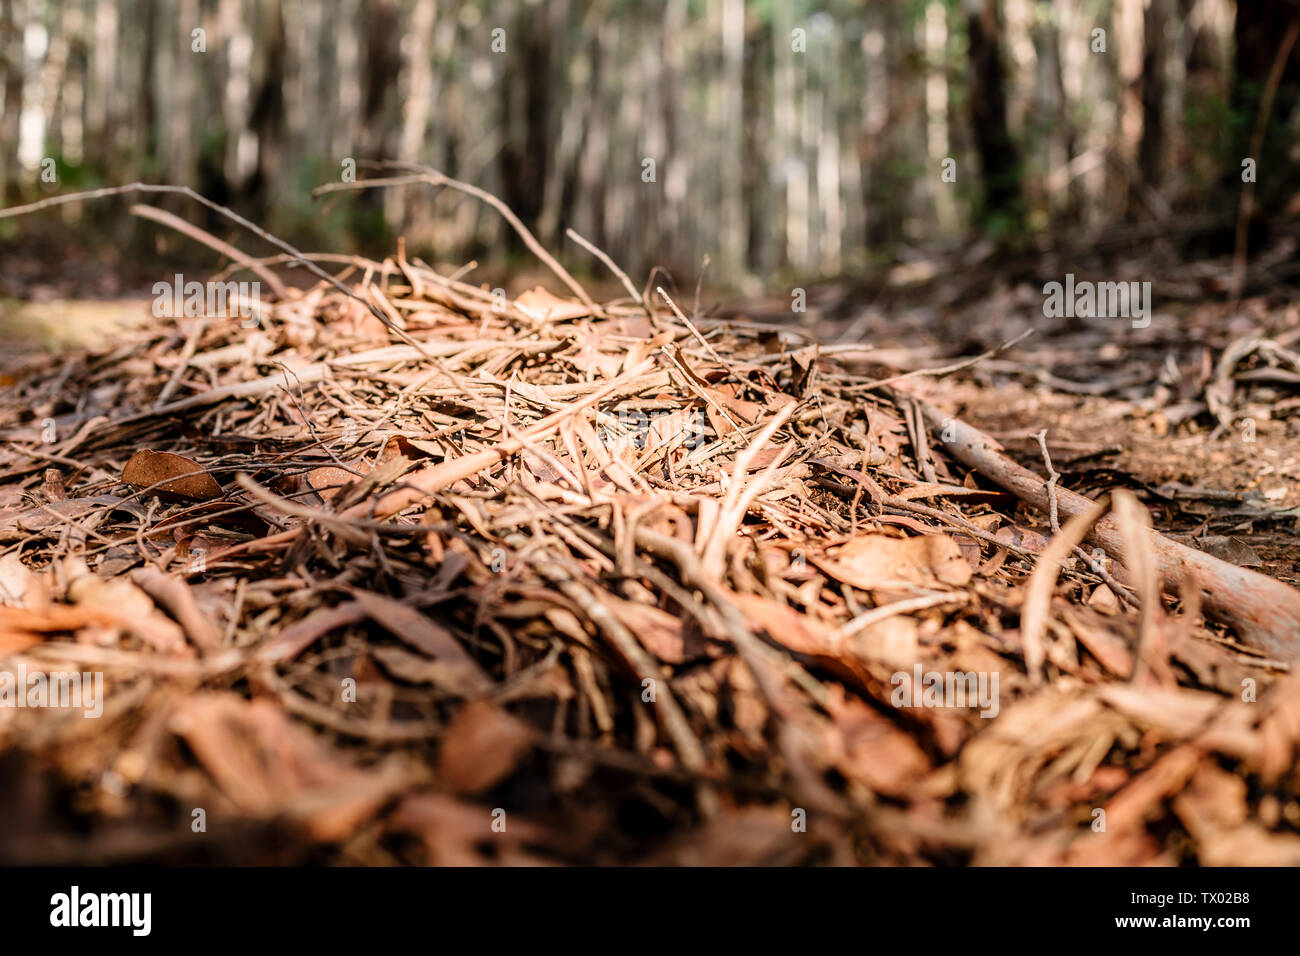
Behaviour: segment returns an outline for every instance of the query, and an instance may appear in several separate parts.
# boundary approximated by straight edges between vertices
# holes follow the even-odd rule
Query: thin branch
[[[598,259],[618,277],[634,301],[639,305],[643,302],[641,295],[637,291],[624,271],[603,251],[580,235],[570,227],[565,233],[569,238],[588,251]]]
[[[601,310],[584,289],[544,248],[516,215],[502,200],[480,188],[451,178],[432,168],[408,164],[378,164],[383,167],[415,170],[411,175],[370,179],[347,183],[339,182],[324,184],[315,188],[312,195],[318,196],[334,192],[426,183],[435,187],[445,186],[470,195],[497,210],[516,232],[531,251],[595,314],[601,314]]]

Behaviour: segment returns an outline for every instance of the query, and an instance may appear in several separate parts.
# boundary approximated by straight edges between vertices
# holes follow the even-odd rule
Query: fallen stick
[[[1151,539],[1165,590],[1177,595],[1179,582],[1189,574],[1195,578],[1204,595],[1206,609],[1235,630],[1245,643],[1285,660],[1300,659],[1300,592],[1266,575],[1242,568],[1152,532]],[[1006,457],[992,437],[921,401],[922,412],[939,436],[939,441],[952,456],[1045,513],[1051,509],[1047,484],[1037,475]],[[1095,524],[1087,538],[1127,565],[1130,554],[1118,522],[1109,514]],[[1057,486],[1055,496],[1060,514],[1068,519],[1094,508],[1095,501]],[[944,431],[953,436],[951,441],[943,439]]]
[[[233,246],[171,213],[155,207],[143,204],[135,204],[128,209],[132,215],[151,220],[167,226],[208,247],[250,270],[267,283],[278,299],[284,300],[289,297],[287,287],[270,269]]]

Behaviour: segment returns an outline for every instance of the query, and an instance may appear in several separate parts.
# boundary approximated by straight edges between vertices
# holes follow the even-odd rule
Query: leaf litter
[[[1248,568],[1227,539],[1204,551],[1155,532],[1146,505],[1123,488],[1093,500],[1062,488],[1050,461],[1014,460],[994,439],[933,405],[924,368],[890,368],[886,354],[817,346],[800,330],[686,313],[661,289],[601,304],[541,251],[569,297],[538,287],[512,301],[431,267],[399,250],[387,260],[319,256],[339,271],[263,303],[257,324],[221,316],[163,318],[106,346],[27,358],[7,369],[0,418],[0,668],[10,679],[0,716],[0,858],[7,862],[319,862],[381,864],[1300,864],[1300,674],[1300,592]],[[1243,365],[1289,375],[1293,352],[1247,338],[1207,373],[1200,408],[1225,424]],[[102,673],[102,716],[19,703],[15,674]],[[461,185],[432,173],[389,182]],[[933,369],[961,376],[977,362]]]

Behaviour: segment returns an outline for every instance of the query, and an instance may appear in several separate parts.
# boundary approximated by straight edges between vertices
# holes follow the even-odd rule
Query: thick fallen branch
[[[1152,541],[1165,589],[1176,594],[1181,580],[1189,574],[1194,576],[1204,594],[1206,608],[1219,619],[1233,627],[1246,643],[1287,661],[1300,658],[1300,592],[1260,573],[1230,564],[1153,532]],[[1040,477],[1006,457],[992,437],[923,402],[922,410],[950,455],[1042,511],[1050,511],[1048,486]],[[1094,525],[1088,539],[1127,564],[1129,551],[1116,518],[1107,515]],[[1059,487],[1054,490],[1059,513],[1068,519],[1092,509],[1095,503],[1083,496]],[[943,440],[945,425],[953,440]]]

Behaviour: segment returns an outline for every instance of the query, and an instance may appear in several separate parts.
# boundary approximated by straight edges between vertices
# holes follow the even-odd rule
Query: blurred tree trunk
[[[1235,79],[1232,90],[1232,110],[1236,125],[1232,152],[1226,165],[1225,178],[1240,183],[1241,160],[1249,156],[1257,162],[1256,210],[1276,210],[1275,201],[1285,201],[1300,188],[1300,169],[1289,157],[1294,143],[1284,134],[1300,100],[1300,43],[1295,44],[1282,67],[1259,156],[1251,156],[1251,140],[1255,129],[1264,91],[1284,38],[1300,14],[1300,7],[1285,0],[1252,0],[1237,3],[1235,25]]]
[[[168,61],[170,81],[166,86],[168,93],[168,120],[165,131],[166,172],[170,182],[192,183],[196,180],[198,141],[198,129],[196,112],[197,74],[203,67],[191,49],[193,27],[200,22],[198,0],[180,0],[172,6],[173,17],[162,35],[171,37]]]
[[[257,161],[254,175],[249,187],[252,210],[258,218],[265,219],[270,212],[274,199],[274,180],[283,160],[283,138],[286,128],[284,105],[285,78],[283,68],[288,53],[282,4],[277,4],[259,18],[258,33],[263,52],[260,79],[253,97],[248,124],[257,142]],[[380,153],[375,158],[387,158],[387,154]],[[385,63],[382,68],[387,69],[391,64]]]
[[[981,218],[987,225],[996,225],[1000,232],[1014,232],[1023,228],[1024,212],[1021,190],[1019,154],[1008,129],[1004,68],[999,38],[1001,29],[997,0],[968,0],[968,49],[970,81],[969,97],[973,135],[980,158],[983,187]]]
[[[433,71],[432,48],[437,11],[435,0],[418,0],[411,15],[409,52],[405,71],[406,79],[406,95],[403,112],[399,157],[404,162],[419,162],[423,148],[432,104]]]
[[[951,156],[949,133],[950,98],[945,57],[948,40],[948,13],[945,5],[937,0],[929,0],[926,5],[922,29],[924,40],[923,49],[927,72],[925,83],[926,125],[926,139],[930,171],[941,170],[943,161]],[[933,175],[926,178],[936,218],[946,229],[955,229],[957,224],[955,193],[952,184],[943,182]]]
[[[119,11],[113,0],[96,0],[88,52],[91,62],[85,99],[87,154],[102,167],[115,168],[117,159],[117,144],[114,139],[116,118],[120,113],[116,79],[123,74],[119,53],[120,43],[118,31]]]
[[[403,15],[395,0],[367,0],[363,12],[365,58],[362,109],[362,135],[368,159],[387,160],[393,157],[392,143],[397,113],[397,90],[394,80],[400,73],[402,62],[400,47],[403,25]]]
[[[585,88],[581,99],[582,105],[581,118],[571,156],[563,169],[558,188],[558,199],[557,232],[561,223],[566,225],[573,219],[580,181],[580,159],[585,150],[592,121],[592,105],[601,89],[602,73],[601,48],[597,38],[594,19],[591,30],[584,30],[583,36],[587,39],[582,61],[588,64]]]
[[[23,82],[23,25],[18,18],[18,0],[4,0],[0,13],[0,53],[4,61],[3,122],[0,126],[0,189],[7,202],[15,201],[19,193],[18,170],[19,120],[22,102]]]
[[[1144,40],[1142,68],[1139,84],[1142,109],[1142,132],[1138,154],[1138,182],[1132,184],[1136,190],[1156,192],[1162,180],[1162,163],[1164,147],[1164,110],[1166,90],[1165,80],[1168,61],[1168,42],[1166,31],[1169,15],[1167,0],[1148,0],[1143,29]]]
[[[155,38],[159,16],[157,0],[142,0],[143,8],[142,24],[139,33],[141,48],[139,64],[139,97],[135,130],[135,149],[132,156],[133,178],[146,179],[152,174],[158,156],[157,107],[154,84],[156,77],[155,65],[158,60]]]
[[[682,146],[681,118],[684,54],[681,38],[684,34],[687,15],[686,0],[667,0],[660,31],[655,38],[654,52],[661,57],[663,66],[662,123],[665,135],[664,144],[665,156],[677,155]],[[665,171],[663,194],[665,198],[661,219],[662,228],[667,236],[677,234],[681,227],[683,213],[678,188],[684,194],[687,177],[679,165],[671,165]],[[599,83],[593,86],[593,97],[598,96]]]
[[[401,44],[405,15],[395,0],[365,0],[362,10],[363,51],[362,96],[357,138],[363,153],[357,158],[375,162],[395,159],[395,144],[400,138],[400,106],[396,79],[400,74],[402,65]],[[375,222],[378,226],[383,212],[395,213],[401,200],[390,190],[370,190],[361,194],[360,202],[376,212]],[[268,107],[277,108],[281,103],[271,100]],[[269,128],[266,132],[269,143],[274,133]]]
[[[610,66],[617,63],[616,51],[617,27],[611,20],[599,24],[594,33],[593,68],[594,76],[592,113],[595,119],[579,160],[580,169],[579,178],[581,195],[578,207],[584,214],[578,231],[609,253],[610,236],[606,216],[606,185],[608,177],[607,161],[611,149],[609,116],[614,113],[605,77],[614,70]],[[632,157],[633,163],[630,173],[640,182],[639,157]]]
[[[746,109],[743,190],[748,199],[744,245],[744,259],[751,270],[763,270],[771,265],[766,244],[772,234],[773,210],[767,205],[769,174],[767,144],[771,137],[770,103],[765,101],[763,90],[771,74],[771,31],[762,22],[749,43],[743,69],[744,99]]]
[[[1064,67],[1060,44],[1061,22],[1053,0],[1038,0],[1038,9],[1032,36],[1037,56],[1035,128],[1044,141],[1041,151],[1048,176],[1045,203],[1053,218],[1071,221],[1077,217],[1083,205],[1082,187],[1079,178],[1070,174],[1069,165],[1076,155],[1077,138],[1064,79]]]
[[[505,201],[526,224],[535,224],[542,210],[549,158],[549,88],[551,40],[545,4],[522,5],[508,36],[504,75],[502,79],[502,135],[504,139],[500,153],[499,169]],[[510,230],[507,238],[512,249],[523,248],[517,236]]]
[[[892,244],[902,239],[907,189],[901,172],[906,146],[901,141],[901,129],[908,111],[904,98],[908,87],[900,69],[910,55],[909,31],[905,29],[906,10],[899,4],[870,4],[866,12],[866,30],[863,47],[866,64],[866,89],[863,98],[865,135],[860,150],[866,209],[866,244],[869,248]]]
[[[722,0],[720,15],[723,57],[720,98],[721,123],[719,175],[721,189],[719,253],[723,270],[737,275],[744,270],[744,246],[746,235],[743,158],[748,144],[745,131],[743,65],[745,49],[745,8],[743,0]]]
[[[815,146],[819,236],[817,262],[822,273],[837,274],[842,270],[842,245],[843,213],[841,202],[839,125],[836,115],[838,66],[829,18],[816,17],[814,21],[814,41],[825,46],[827,53],[813,61],[817,66],[817,113],[810,104],[810,116],[820,116]]]
[[[796,179],[799,174],[796,146],[796,124],[795,63],[796,55],[792,49],[791,35],[793,27],[792,12],[787,4],[776,4],[774,11],[774,118],[770,162],[784,188],[779,220],[783,239],[779,262],[784,265],[799,264],[799,221],[795,218],[802,213],[797,207],[798,194]]]

